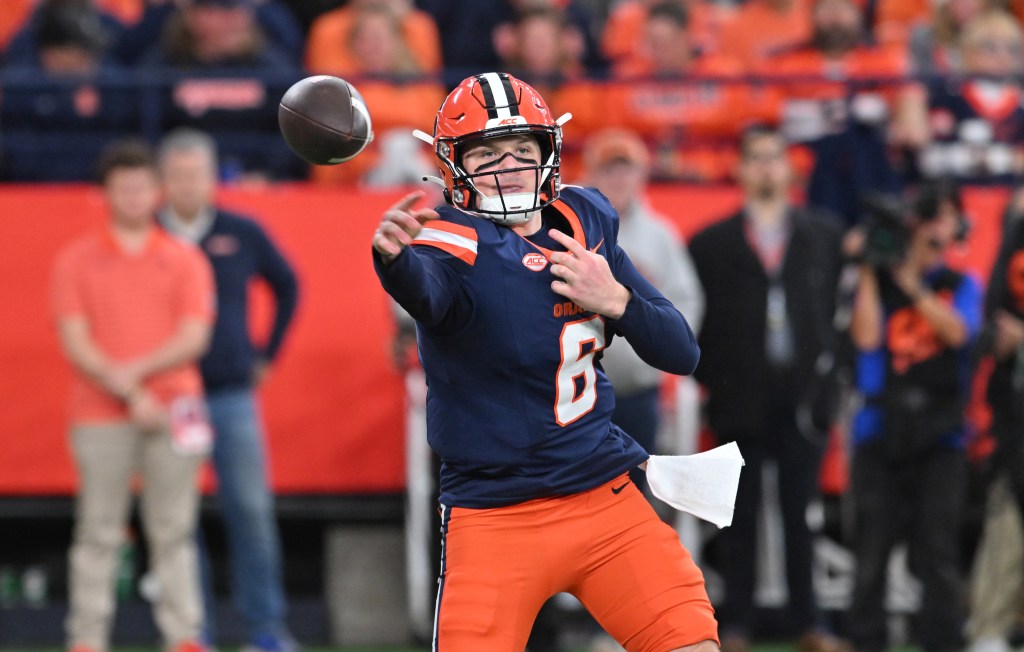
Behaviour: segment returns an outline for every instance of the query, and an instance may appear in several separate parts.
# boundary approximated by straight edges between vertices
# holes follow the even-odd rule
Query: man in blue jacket
[[[262,428],[254,392],[278,352],[292,318],[297,301],[297,282],[292,268],[265,233],[254,221],[219,209],[213,204],[218,175],[215,141],[202,131],[182,129],[170,133],[159,146],[159,162],[166,193],[166,204],[158,219],[169,232],[197,244],[211,260],[215,275],[218,301],[218,315],[209,352],[200,362],[211,420],[215,430],[213,461],[218,480],[218,497],[227,532],[234,600],[245,621],[250,641],[244,652],[290,652],[296,648],[284,625],[285,601],[282,585],[279,540],[268,479]],[[257,277],[267,282],[273,294],[276,308],[268,340],[262,345],[253,344],[248,328],[248,284]],[[207,590],[207,629],[212,636],[212,591]],[[203,584],[209,588],[209,576]]]

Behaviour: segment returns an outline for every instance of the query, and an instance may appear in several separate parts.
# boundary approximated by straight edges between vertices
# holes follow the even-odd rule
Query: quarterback
[[[554,120],[543,98],[530,86],[503,72],[468,77],[443,101],[430,140],[439,164],[446,203],[435,210],[415,207],[422,194],[413,192],[384,213],[372,240],[374,264],[384,289],[416,319],[419,351],[428,384],[427,423],[429,443],[442,459],[441,488],[443,547],[433,646],[443,652],[522,652],[540,606],[554,593],[572,592],[628,652],[718,651],[717,626],[701,572],[672,529],[661,522],[626,473],[648,461],[648,453],[610,421],[615,399],[599,359],[615,336],[623,337],[647,363],[672,374],[690,374],[698,363],[699,349],[685,318],[635,268],[617,242],[618,216],[597,190],[560,185],[561,120]]]

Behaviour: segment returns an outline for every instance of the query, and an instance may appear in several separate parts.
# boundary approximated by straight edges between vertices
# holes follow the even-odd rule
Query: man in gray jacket
[[[630,131],[609,129],[593,135],[586,144],[583,159],[588,183],[603,192],[620,216],[619,244],[628,254],[639,271],[681,311],[696,334],[699,330],[704,311],[704,294],[696,269],[680,236],[668,219],[656,213],[645,201],[645,192],[650,166],[650,154],[642,140]],[[660,423],[659,396],[663,373],[643,362],[625,341],[605,349],[601,363],[615,390],[616,407],[611,420],[627,432],[650,453],[656,453],[656,439]],[[644,489],[645,480],[631,473],[637,485]]]

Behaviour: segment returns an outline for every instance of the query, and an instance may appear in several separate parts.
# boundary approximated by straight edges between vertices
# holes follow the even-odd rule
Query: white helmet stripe
[[[497,113],[496,118],[500,120],[512,117],[512,114],[509,105],[515,98],[508,97],[501,79],[498,74],[493,72],[480,75],[487,83],[494,99],[495,106]]]

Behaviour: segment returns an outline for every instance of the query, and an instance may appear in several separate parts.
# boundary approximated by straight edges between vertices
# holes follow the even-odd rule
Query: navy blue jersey
[[[694,370],[700,353],[694,336],[680,312],[639,274],[617,243],[618,217],[606,199],[596,190],[566,186],[557,201],[543,210],[544,227],[527,239],[508,228],[443,205],[438,210],[441,220],[429,222],[414,242],[386,267],[375,254],[375,267],[385,289],[417,320],[420,356],[428,383],[427,422],[429,443],[442,459],[441,502],[446,505],[480,508],[508,505],[540,497],[572,494],[598,486],[646,460],[648,453],[609,420],[615,404],[612,388],[599,364],[600,352],[617,335],[624,336],[646,362],[671,373],[688,374]],[[547,252],[563,248],[546,234],[556,227],[608,260],[611,271],[632,294],[623,317],[615,321],[585,310],[552,291]]]

